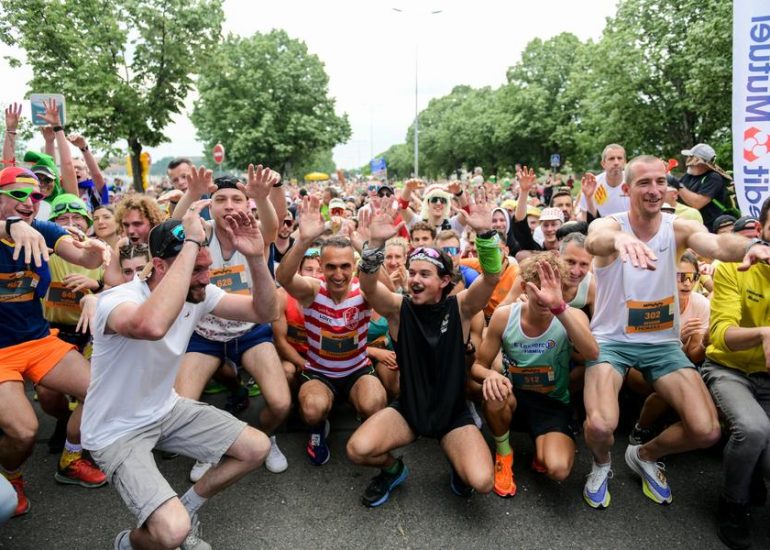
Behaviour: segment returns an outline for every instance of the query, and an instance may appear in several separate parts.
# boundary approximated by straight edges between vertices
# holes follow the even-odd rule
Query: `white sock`
[[[73,453],[82,451],[82,447],[80,444],[76,444],[72,443],[67,439],[66,441],[65,439],[65,450]]]
[[[184,506],[191,515],[197,513],[200,508],[206,503],[208,499],[200,496],[194,491],[194,487],[190,487],[186,493],[182,496],[181,501]]]
[[[611,467],[611,460],[606,463],[601,464],[596,462],[594,458],[592,468],[597,470],[604,469],[610,469]]]

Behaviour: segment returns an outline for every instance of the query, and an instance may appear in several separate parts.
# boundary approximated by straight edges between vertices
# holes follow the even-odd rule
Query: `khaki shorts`
[[[154,448],[183,455],[204,462],[216,464],[236,440],[247,425],[226,412],[207,404],[180,397],[172,410],[161,420],[126,435],[103,449],[91,452],[92,457],[107,476],[109,483],[115,487],[131,511],[138,519],[137,527],[141,527],[154,511],[177,494],[158,470],[152,452]]]

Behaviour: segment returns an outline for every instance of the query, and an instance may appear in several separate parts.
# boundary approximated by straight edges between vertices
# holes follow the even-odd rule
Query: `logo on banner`
[[[770,136],[757,127],[752,126],[744,130],[744,144],[743,157],[748,163],[752,163],[765,156],[770,152]]]

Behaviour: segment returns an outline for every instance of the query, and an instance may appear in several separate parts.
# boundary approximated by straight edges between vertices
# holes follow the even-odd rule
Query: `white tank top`
[[[210,282],[226,292],[231,293],[250,295],[252,286],[251,276],[246,258],[236,250],[227,261],[223,256],[221,247],[216,235],[214,221],[211,220],[211,236],[209,246],[209,250],[212,260],[210,271]],[[208,313],[195,328],[196,333],[208,339],[221,342],[226,342],[243,335],[250,331],[255,325],[254,323],[224,319]]]
[[[580,309],[586,307],[591,282],[593,277],[592,272],[588,271],[578,287],[575,297],[570,301],[568,305],[575,308]]]
[[[673,227],[674,215],[664,213],[659,230],[646,244],[658,258],[656,270],[652,271],[634,267],[630,261],[625,263],[618,257],[610,265],[600,268],[595,266],[596,290],[594,313],[591,323],[591,329],[598,342],[662,343],[667,342],[679,343],[679,317],[678,294],[675,277],[677,262],[677,251],[675,233]],[[628,217],[628,212],[610,216],[620,223],[622,231],[633,234]]]

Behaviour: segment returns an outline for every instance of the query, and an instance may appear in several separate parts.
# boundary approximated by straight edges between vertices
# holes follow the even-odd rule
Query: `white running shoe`
[[[189,478],[191,482],[195,483],[200,480],[203,476],[214,464],[196,461],[191,470]]]
[[[202,533],[201,526],[196,514],[192,514],[190,518],[191,522],[191,529],[181,546],[181,550],[212,550],[211,545],[201,539]]]
[[[593,461],[591,473],[588,476],[585,484],[583,494],[585,502],[593,508],[600,509],[606,508],[610,505],[611,499],[610,493],[608,487],[608,482],[612,477],[611,463],[603,464],[598,464]]]
[[[270,436],[271,447],[269,453],[265,461],[265,465],[267,470],[272,473],[283,473],[288,467],[288,463],[286,458],[279,448],[275,436]]]
[[[644,460],[639,457],[638,451],[641,445],[629,445],[626,450],[625,457],[626,462],[630,469],[640,477],[642,481],[643,493],[650,499],[659,504],[669,504],[672,500],[672,495],[665,476],[665,465],[659,462],[653,462]]]
[[[130,535],[130,530],[124,530],[119,533],[116,538],[114,542],[114,550],[132,550],[132,545],[131,547],[129,535]]]

